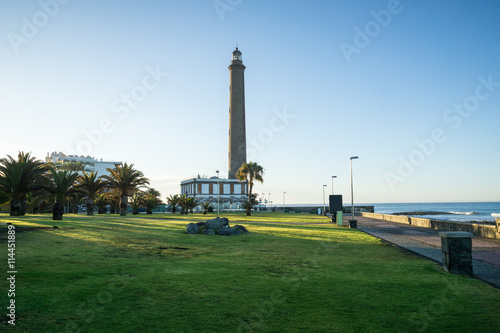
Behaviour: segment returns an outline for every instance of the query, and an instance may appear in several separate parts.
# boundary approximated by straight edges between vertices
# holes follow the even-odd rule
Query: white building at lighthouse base
[[[243,210],[242,204],[248,200],[248,182],[246,181],[241,182],[236,179],[223,179],[215,177],[209,178],[191,178],[181,181],[181,195],[185,195],[188,197],[195,197],[200,202],[210,202],[215,209],[217,209],[217,202],[219,201],[221,210],[231,210],[229,211]]]

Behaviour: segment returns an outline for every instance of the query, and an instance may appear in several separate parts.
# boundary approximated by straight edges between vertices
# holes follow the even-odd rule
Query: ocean
[[[411,216],[436,219],[441,220],[463,222],[471,222],[480,221],[495,222],[495,218],[500,218],[500,202],[452,202],[450,203],[355,203],[355,206],[374,206],[375,213],[386,214],[418,212],[431,214],[408,214]],[[314,209],[322,207],[324,204],[289,204],[288,207],[310,207]],[[345,201],[344,206],[348,206],[351,204]]]
[[[500,202],[455,202],[453,203],[385,203],[365,204],[368,205],[373,205],[375,208],[375,213],[388,214],[407,212],[421,212],[428,213],[432,212],[432,214],[427,214],[419,215],[411,214],[411,216],[417,216],[419,217],[462,222],[487,221],[494,222],[496,218],[500,218]]]

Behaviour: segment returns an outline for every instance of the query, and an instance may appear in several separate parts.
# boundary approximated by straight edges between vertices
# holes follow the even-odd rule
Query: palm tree
[[[113,188],[110,188],[110,190],[106,192],[106,194],[108,201],[110,205],[110,214],[114,214],[118,211],[120,210],[120,194],[118,190]]]
[[[193,213],[193,209],[199,205],[200,204],[198,200],[194,197],[189,197],[186,202],[186,206],[190,213]]]
[[[264,168],[255,162],[249,162],[243,164],[237,172],[236,177],[241,181],[248,181],[249,186],[248,193],[248,204],[246,207],[247,216],[251,216],[251,198],[254,182],[254,181],[258,181],[263,183]]]
[[[187,201],[188,197],[185,195],[181,195],[180,197],[179,195],[179,200],[178,204],[180,205],[181,209],[181,215],[188,214]]]
[[[98,195],[94,202],[94,203],[98,210],[98,214],[102,214],[106,213],[106,207],[109,203],[108,201],[108,197],[106,193],[102,193]]]
[[[62,220],[64,211],[64,201],[69,198],[73,196],[77,193],[77,189],[74,185],[77,178],[79,174],[66,171],[57,171],[51,167],[50,171],[50,178],[41,186],[50,194],[51,194],[54,200],[53,213],[53,220]]]
[[[209,208],[210,210],[211,206],[211,203],[207,201],[202,203],[201,202],[201,206],[204,210],[203,215],[206,215]]]
[[[258,203],[257,199],[257,195],[252,193],[250,202],[248,201],[243,202],[242,207],[244,208],[242,209],[248,210],[248,209],[252,210]]]
[[[103,180],[103,176],[97,177],[98,172],[91,171],[93,172],[89,173],[84,173],[77,178],[77,184],[76,186],[82,194],[86,199],[87,215],[93,215],[94,211],[94,202],[98,195],[107,187],[107,183]]]
[[[5,158],[0,159],[0,190],[6,194],[10,201],[10,216],[21,216],[25,215],[27,207],[26,201],[26,197],[29,192],[38,188],[43,177],[43,173],[49,169],[47,165],[31,156],[30,153],[19,152],[17,160],[9,155]]]
[[[47,201],[47,197],[45,193],[44,194],[42,190],[36,190],[38,191],[33,191],[28,193],[26,197],[27,208],[27,212],[30,214],[36,213],[34,212],[39,211],[42,204],[43,203]]]
[[[1,205],[9,201],[9,197],[6,193],[1,190],[0,191],[0,205]]]
[[[143,205],[144,201],[144,195],[141,193],[137,193],[132,196],[132,201],[131,199],[130,206],[131,206],[133,211],[133,215],[135,215],[139,214],[139,207],[140,209]]]
[[[160,192],[157,190],[153,188],[149,188],[146,193],[144,200],[144,202],[147,208],[147,214],[152,214],[152,209],[159,205],[163,203],[159,197],[161,196]]]
[[[171,205],[172,209],[172,213],[175,213],[176,211],[176,207],[180,202],[180,196],[177,194],[173,195],[169,195],[171,196],[167,197],[167,202]]]
[[[186,195],[181,195],[183,196],[180,196],[179,204],[180,204],[182,209],[181,214],[182,214],[188,215],[188,211],[189,212],[193,213],[193,209],[197,206],[199,205],[199,201],[194,197],[189,197]]]
[[[149,179],[145,177],[142,172],[134,169],[134,164],[129,165],[125,162],[124,165],[117,165],[114,169],[106,168],[110,175],[104,176],[110,187],[116,189],[120,197],[120,216],[126,216],[128,203],[128,198],[134,194],[140,191],[140,188],[149,185]]]
[[[161,195],[160,191],[157,190],[153,188],[148,188],[146,192],[146,194],[148,194],[152,195],[156,197],[160,197]]]

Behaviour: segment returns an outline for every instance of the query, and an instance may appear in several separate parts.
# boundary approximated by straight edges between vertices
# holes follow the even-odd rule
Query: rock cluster
[[[206,235],[214,235],[231,236],[235,236],[250,233],[245,227],[240,225],[236,225],[232,227],[229,226],[229,222],[227,218],[218,218],[220,217],[203,222],[193,223],[189,223],[186,227],[187,234],[196,234],[200,233]]]

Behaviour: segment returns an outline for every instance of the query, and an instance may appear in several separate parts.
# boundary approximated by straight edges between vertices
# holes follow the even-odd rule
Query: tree
[[[142,193],[137,193],[132,196],[132,201],[131,199],[130,206],[131,206],[133,211],[133,215],[135,215],[139,214],[139,207],[140,209],[143,205],[144,201],[144,194]]]
[[[153,188],[148,188],[146,192],[146,194],[155,196],[156,197],[160,197],[161,195],[161,193],[157,190]]]
[[[159,191],[153,188],[149,188],[146,193],[146,194],[144,198],[144,203],[146,206],[147,210],[147,214],[152,214],[152,209],[153,209],[157,206],[162,204],[163,203],[160,198],[161,195]]]
[[[258,204],[257,197],[257,195],[252,193],[250,202],[248,201],[243,202],[242,207],[246,210],[250,209],[250,211]]]
[[[43,178],[43,174],[48,170],[48,166],[41,161],[34,158],[29,153],[19,152],[17,160],[9,155],[5,158],[0,159],[0,191],[4,192],[10,201],[10,216],[21,216],[25,215],[27,208],[26,199],[28,193],[38,188]]]
[[[198,200],[194,197],[189,197],[191,198],[188,198],[187,206],[189,210],[190,213],[193,213],[193,209],[199,205],[200,204]]]
[[[98,195],[94,202],[94,203],[98,210],[98,214],[102,214],[106,213],[106,208],[109,203],[108,196],[106,193],[102,193]]]
[[[206,201],[206,202],[201,203],[201,206],[204,210],[203,215],[206,215],[208,210],[211,208],[211,203]]]
[[[199,205],[199,201],[194,197],[189,197],[185,195],[181,195],[180,198],[179,204],[180,204],[182,209],[181,214],[183,214],[188,215],[188,211],[189,212],[193,213],[193,209],[197,206]]]
[[[27,211],[30,215],[40,210],[42,203],[46,202],[47,198],[46,193],[43,192],[43,190],[34,190],[36,191],[29,192],[26,197]]]
[[[64,211],[64,201],[69,198],[73,196],[77,193],[77,189],[74,185],[78,175],[77,173],[73,173],[69,171],[57,171],[53,168],[50,168],[50,177],[42,186],[52,197],[54,201],[53,211],[53,220],[62,220]]]
[[[180,202],[180,196],[177,194],[173,195],[169,195],[171,196],[167,197],[167,202],[171,205],[172,211],[172,213],[175,213],[176,211],[176,207]]]
[[[106,182],[101,175],[100,177],[97,176],[98,172],[94,172],[88,173],[82,173],[84,174],[77,177],[77,184],[76,186],[82,194],[86,199],[87,215],[93,215],[94,211],[94,202],[97,197],[107,186]]]
[[[262,166],[255,162],[249,162],[243,164],[237,172],[236,177],[241,181],[247,181],[249,185],[248,192],[248,203],[246,207],[247,216],[251,216],[251,205],[252,207],[251,199],[254,181],[258,181],[263,183],[263,178],[264,170]]]
[[[9,201],[9,197],[6,193],[1,190],[0,191],[0,206]]]
[[[145,177],[142,172],[134,169],[134,164],[129,165],[125,162],[124,165],[118,165],[113,169],[107,167],[107,171],[111,174],[104,177],[108,183],[109,187],[115,189],[120,197],[120,216],[126,216],[128,203],[128,198],[134,194],[140,191],[141,188],[149,184],[149,179]]]
[[[3,205],[7,204],[9,201],[9,197],[6,193],[1,190],[0,191],[0,209],[1,209]]]
[[[106,192],[107,199],[110,206],[110,214],[114,214],[118,211],[120,210],[120,195],[118,190],[113,188],[110,188],[110,190]]]

